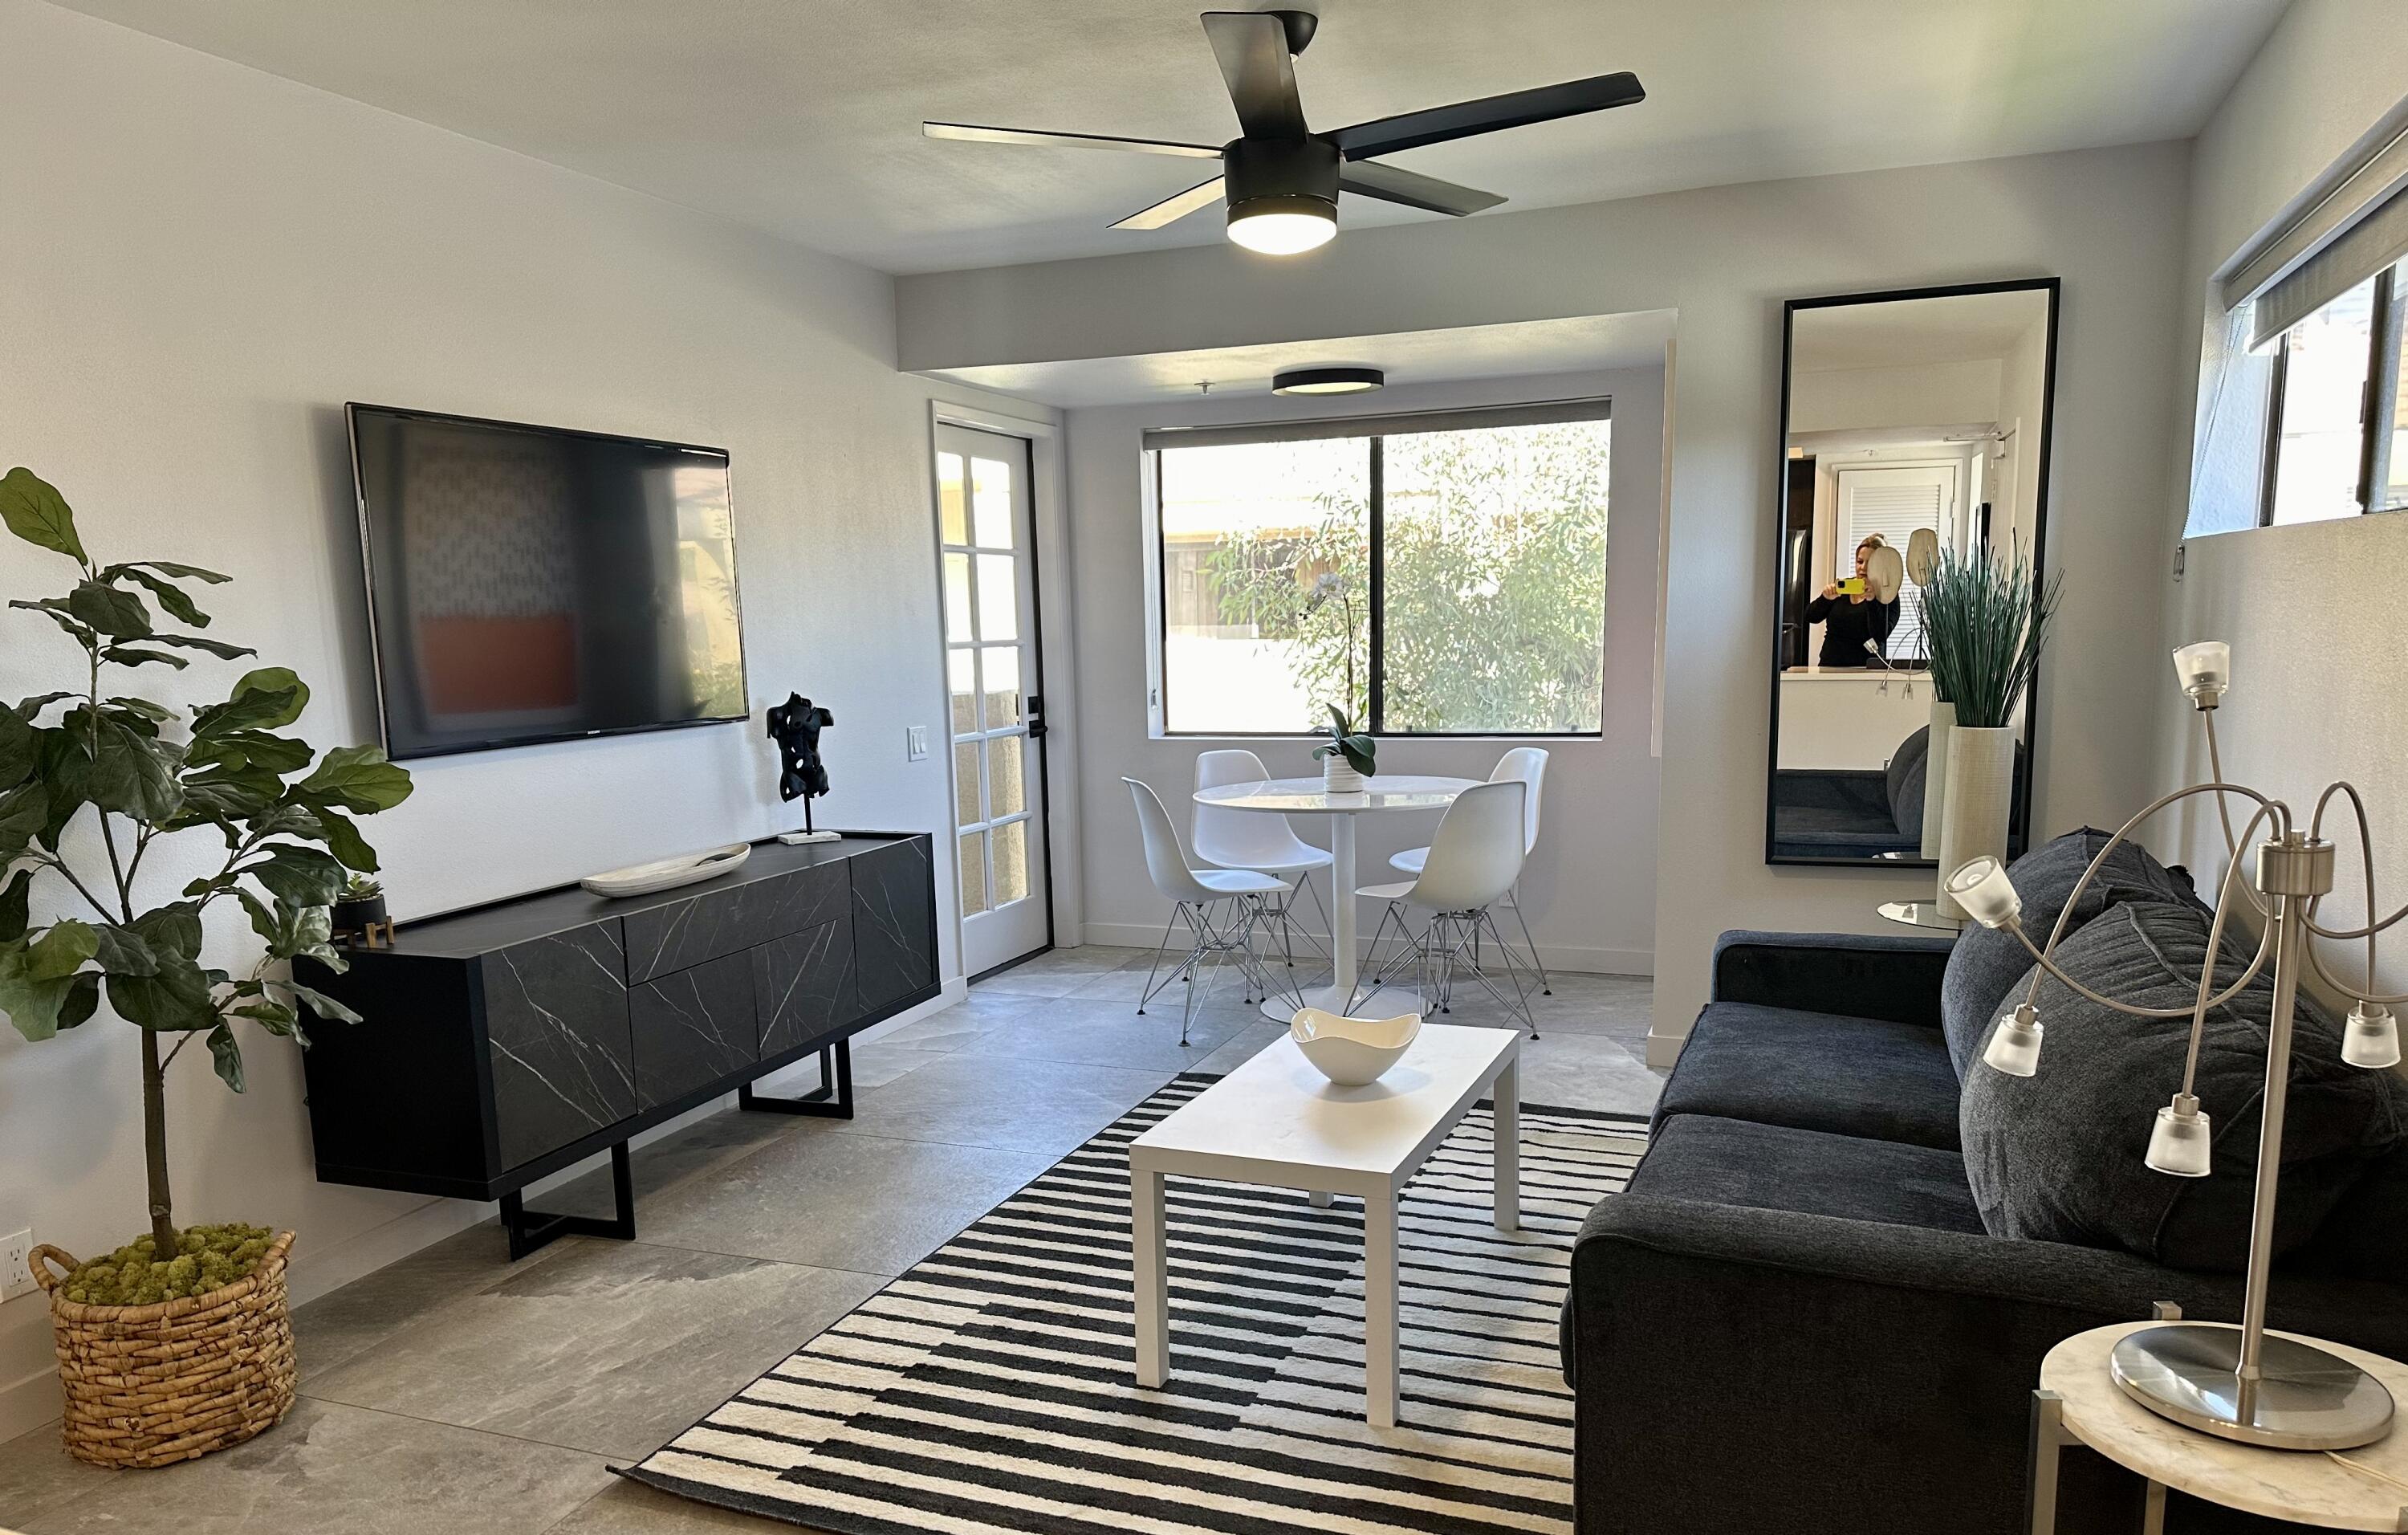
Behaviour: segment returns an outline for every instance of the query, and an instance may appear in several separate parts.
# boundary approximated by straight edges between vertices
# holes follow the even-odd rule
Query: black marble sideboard
[[[625,1147],[631,1135],[733,1090],[744,1108],[850,1115],[850,1035],[938,995],[932,845],[927,835],[848,834],[838,842],[792,846],[766,840],[735,874],[654,895],[609,901],[571,886],[405,925],[390,946],[344,948],[351,968],[340,976],[305,961],[303,980],[363,1014],[360,1026],[319,1025],[304,1058],[318,1177],[322,1181],[501,1202],[514,1255],[570,1230],[633,1236]],[[528,1214],[517,1196],[526,1184],[606,1148],[612,1151],[620,1210],[615,1223]],[[749,1084],[816,1052],[823,1085],[799,1099],[759,1098]]]

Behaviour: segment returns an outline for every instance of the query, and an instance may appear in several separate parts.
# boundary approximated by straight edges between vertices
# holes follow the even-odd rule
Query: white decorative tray
[[[752,846],[741,841],[701,852],[586,876],[579,882],[589,892],[606,897],[625,897],[666,890],[724,875],[742,867],[749,858]]]

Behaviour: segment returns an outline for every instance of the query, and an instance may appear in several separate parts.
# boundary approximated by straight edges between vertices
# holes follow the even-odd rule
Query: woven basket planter
[[[206,1294],[143,1306],[87,1304],[68,1300],[58,1291],[64,1274],[51,1272],[52,1262],[71,1273],[76,1260],[56,1247],[41,1244],[30,1255],[34,1276],[49,1295],[64,1404],[64,1444],[71,1456],[103,1467],[132,1469],[163,1467],[242,1442],[279,1422],[295,1400],[295,1366],[285,1273],[293,1232],[279,1232],[251,1275]]]

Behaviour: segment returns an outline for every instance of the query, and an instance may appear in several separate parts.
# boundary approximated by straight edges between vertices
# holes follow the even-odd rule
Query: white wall
[[[2162,589],[2130,578],[2159,556],[2172,390],[2166,361],[2190,307],[2173,294],[2188,169],[2187,145],[2161,144],[1721,188],[1391,229],[1353,229],[1319,251],[1284,264],[1222,245],[897,280],[903,365],[916,369],[1118,354],[1662,308],[1678,311],[1663,675],[1656,1029],[1664,1057],[1705,997],[1713,937],[1729,926],[1874,930],[1873,905],[1928,890],[1928,874],[1766,868],[1762,841],[1775,524],[1781,302],[1785,298],[2053,274],[2064,279],[2051,539],[2052,561],[2071,571],[2066,608],[2039,707],[2036,810],[2042,830],[2114,815],[2152,781],[2147,748],[2124,723],[2152,717]]]
[[[62,487],[100,556],[190,559],[238,578],[207,595],[223,635],[300,670],[316,691],[300,728],[322,745],[374,739],[341,404],[361,399],[720,444],[730,448],[753,708],[800,688],[835,708],[823,825],[938,829],[948,814],[944,753],[906,765],[905,725],[943,730],[924,383],[896,373],[890,280],[558,168],[30,0],[0,0],[0,199],[9,228],[0,301],[0,466],[23,462]],[[560,882],[593,869],[780,828],[772,752],[752,727],[730,725],[423,763],[413,800],[368,825],[403,917]],[[264,1037],[251,1041],[248,1097],[229,1095],[198,1055],[179,1063],[169,1103],[180,1214],[298,1227],[295,1285],[305,1297],[466,1221],[478,1207],[315,1184],[294,1054]],[[143,1227],[135,1034],[108,1016],[38,1047],[0,1027],[0,1224],[86,1255],[124,1241]],[[56,1412],[46,1315],[33,1297],[0,1305],[0,1440]],[[62,684],[75,650],[25,614],[6,615],[0,691],[13,696]],[[61,590],[67,565],[8,539],[0,598]],[[239,669],[207,662],[176,678],[139,677],[172,701],[199,701]],[[154,898],[169,898],[207,850],[155,856]],[[952,882],[939,857],[949,949]]]
[[[1922,427],[1991,422],[1999,416],[2001,364],[1999,359],[1974,359],[1941,363],[1799,371],[1793,379],[1789,427],[1792,434],[1892,427]]]
[[[2386,909],[2403,899],[2401,858],[2408,853],[2408,714],[2401,693],[2401,585],[2408,566],[2408,517],[2389,515],[2259,529],[2245,496],[2256,488],[2208,488],[2195,524],[2243,529],[2189,539],[2182,581],[2172,583],[2172,556],[2187,513],[2191,414],[2185,411],[2172,451],[2175,481],[2154,552],[2154,581],[2171,591],[2161,645],[2214,638],[2233,644],[2236,684],[2216,717],[2228,776],[2288,800],[2303,813],[2329,780],[2352,779],[2368,798]],[[2210,280],[2408,95],[2408,52],[2396,46],[2401,18],[2395,0],[2299,0],[2286,15],[2200,136],[2191,171],[2192,208],[2179,292],[2192,323],[2206,308]],[[2161,711],[2157,783],[2164,790],[2204,775],[2204,752],[2192,716],[2163,667],[2155,699]],[[2223,868],[2221,837],[2211,814],[2187,816],[2156,839],[2204,878]],[[2329,918],[2351,925],[2364,904],[2355,852],[2344,852]],[[2175,360],[2180,398],[2192,399],[2200,351],[2197,332],[2184,335]],[[2408,967],[2395,942],[2383,968],[2391,990],[2408,988]],[[2345,812],[2337,812],[2344,848],[2355,839]]]
[[[1301,403],[1257,395],[1174,405],[1077,409],[1068,413],[1080,686],[1082,820],[1085,833],[1085,935],[1089,941],[1154,945],[1169,911],[1146,877],[1125,774],[1151,782],[1184,827],[1197,753],[1221,743],[1250,747],[1280,776],[1317,772],[1308,740],[1148,737],[1147,615],[1140,477],[1141,432],[1153,427],[1366,413],[1606,395],[1613,400],[1602,738],[1538,741],[1551,752],[1545,792],[1545,830],[1520,888],[1523,909],[1547,963],[1564,968],[1644,975],[1652,968],[1656,821],[1656,768],[1649,739],[1657,555],[1663,374],[1656,368],[1388,389],[1362,401]],[[1509,742],[1491,739],[1392,740],[1382,743],[1382,770],[1485,778]],[[1359,823],[1359,873],[1369,882],[1397,851],[1427,843],[1434,818],[1389,815]],[[1326,834],[1308,817],[1297,820],[1298,833],[1318,841]]]

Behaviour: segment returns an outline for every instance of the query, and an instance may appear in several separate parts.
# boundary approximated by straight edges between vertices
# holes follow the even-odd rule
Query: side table
[[[2161,1324],[2154,1319],[2099,1327],[2064,1339],[2044,1356],[2032,1406],[2028,1494],[2030,1535],[2055,1535],[2058,1452],[2069,1443],[2081,1443],[2146,1479],[2144,1535],[2161,1535],[2168,1489],[2233,1509],[2324,1529],[2408,1532],[2408,1427],[2346,1454],[2347,1465],[2325,1453],[2269,1449],[2230,1442],[2186,1427],[2133,1401],[2113,1379],[2109,1360],[2114,1345],[2128,1334]],[[2400,1400],[2408,1401],[2408,1366],[2329,1341],[2303,1339],[2372,1372]]]

